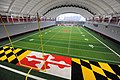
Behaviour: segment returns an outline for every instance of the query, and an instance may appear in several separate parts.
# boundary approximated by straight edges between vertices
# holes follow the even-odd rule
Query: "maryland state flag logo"
[[[70,79],[71,77],[71,58],[66,57],[62,56],[58,56],[51,54],[44,54],[44,60],[42,57],[42,53],[38,52],[36,52],[32,51],[32,52],[20,61],[17,65],[18,65],[30,68],[31,67],[36,70],[39,71],[41,71],[45,69],[46,67],[46,71],[45,73],[60,77],[67,78],[65,79]]]
[[[16,47],[13,51],[12,47],[6,46],[0,48],[0,61],[3,61],[15,64],[19,66],[28,67],[26,68],[31,68],[39,72],[40,72],[46,73],[43,75],[49,76],[50,74],[50,77],[53,76],[57,78],[63,78],[61,79],[53,79],[56,80],[62,80],[66,79],[73,80],[105,80],[120,80],[120,65],[118,64],[113,64],[94,61],[85,60],[83,59],[71,58],[63,56],[59,56],[52,54],[44,54],[44,59],[41,52],[37,52],[28,50],[24,50],[17,48]],[[44,72],[43,71],[43,70],[47,70]],[[44,78],[46,78],[45,76]]]

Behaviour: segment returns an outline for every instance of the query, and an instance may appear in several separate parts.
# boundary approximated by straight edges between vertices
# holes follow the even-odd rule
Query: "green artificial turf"
[[[97,40],[98,38],[101,41],[103,41],[102,37],[98,36],[97,35],[97,39],[96,39],[92,36],[90,34],[94,34],[92,32],[84,28],[85,27],[81,27],[73,26],[75,27],[65,26],[55,26],[41,31],[42,35],[42,40],[43,44],[42,44],[44,48],[44,52],[54,54],[62,55],[72,57],[83,59],[93,60],[96,61],[100,61],[114,63],[120,63],[120,58],[112,51],[102,44],[102,43]],[[16,39],[17,40],[16,42],[14,38],[13,41],[14,48],[15,47],[19,47],[19,48],[31,50],[36,51],[41,51],[40,39],[40,35],[38,31],[37,31],[32,34],[26,35],[22,38]],[[88,31],[91,33],[89,34]]]

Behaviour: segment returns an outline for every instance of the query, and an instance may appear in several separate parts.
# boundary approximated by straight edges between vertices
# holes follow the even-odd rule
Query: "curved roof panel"
[[[79,7],[74,7],[77,6],[81,6],[78,8],[84,9],[85,11],[86,9],[85,14],[87,10],[88,12],[92,13],[90,14],[95,13],[92,15],[101,15],[116,14],[116,13],[120,14],[120,0],[0,0],[0,13],[9,13],[9,14],[13,13],[20,14],[32,15],[36,15],[36,14],[38,11],[40,15],[46,14],[45,15],[51,11],[53,11],[50,13],[55,14],[52,12],[57,10],[53,10],[58,8],[62,11],[63,11],[62,13],[66,12],[64,8],[67,6],[68,7],[73,7],[70,12],[73,12],[82,14],[84,11],[80,13],[80,11],[76,11],[75,9]],[[90,15],[88,14],[87,14],[83,16],[85,16],[86,17]],[[72,5],[73,6],[68,6],[68,5]],[[64,7],[59,7],[62,6]]]

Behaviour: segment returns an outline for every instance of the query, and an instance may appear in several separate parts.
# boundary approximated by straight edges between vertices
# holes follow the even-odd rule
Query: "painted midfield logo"
[[[31,67],[36,70],[39,71],[40,70],[44,70],[46,67],[46,72],[44,72],[50,74],[55,75],[61,77],[68,78],[69,79],[71,75],[71,58],[66,57],[62,56],[58,56],[50,54],[45,54],[44,56],[44,60],[42,57],[42,53],[34,52],[31,53],[26,57],[19,62],[22,64],[21,66],[25,65],[23,66],[31,68],[29,67]],[[21,65],[19,63],[16,65]],[[45,67],[44,65],[45,63]]]

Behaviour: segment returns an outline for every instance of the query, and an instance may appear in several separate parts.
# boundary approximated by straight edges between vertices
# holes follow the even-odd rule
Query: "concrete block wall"
[[[37,22],[31,22],[29,23],[22,23],[8,24],[10,23],[5,24],[10,36],[11,36],[23,33],[30,31],[37,30],[38,29],[38,25]],[[56,22],[54,21],[42,21],[40,24],[41,28],[43,28],[55,25]],[[7,35],[4,28],[2,24],[0,22],[0,39],[3,38],[7,37]]]
[[[111,38],[120,42],[120,26],[118,25],[110,24],[104,23],[90,22],[86,22],[84,25],[88,28],[89,28],[100,33],[105,35]]]

